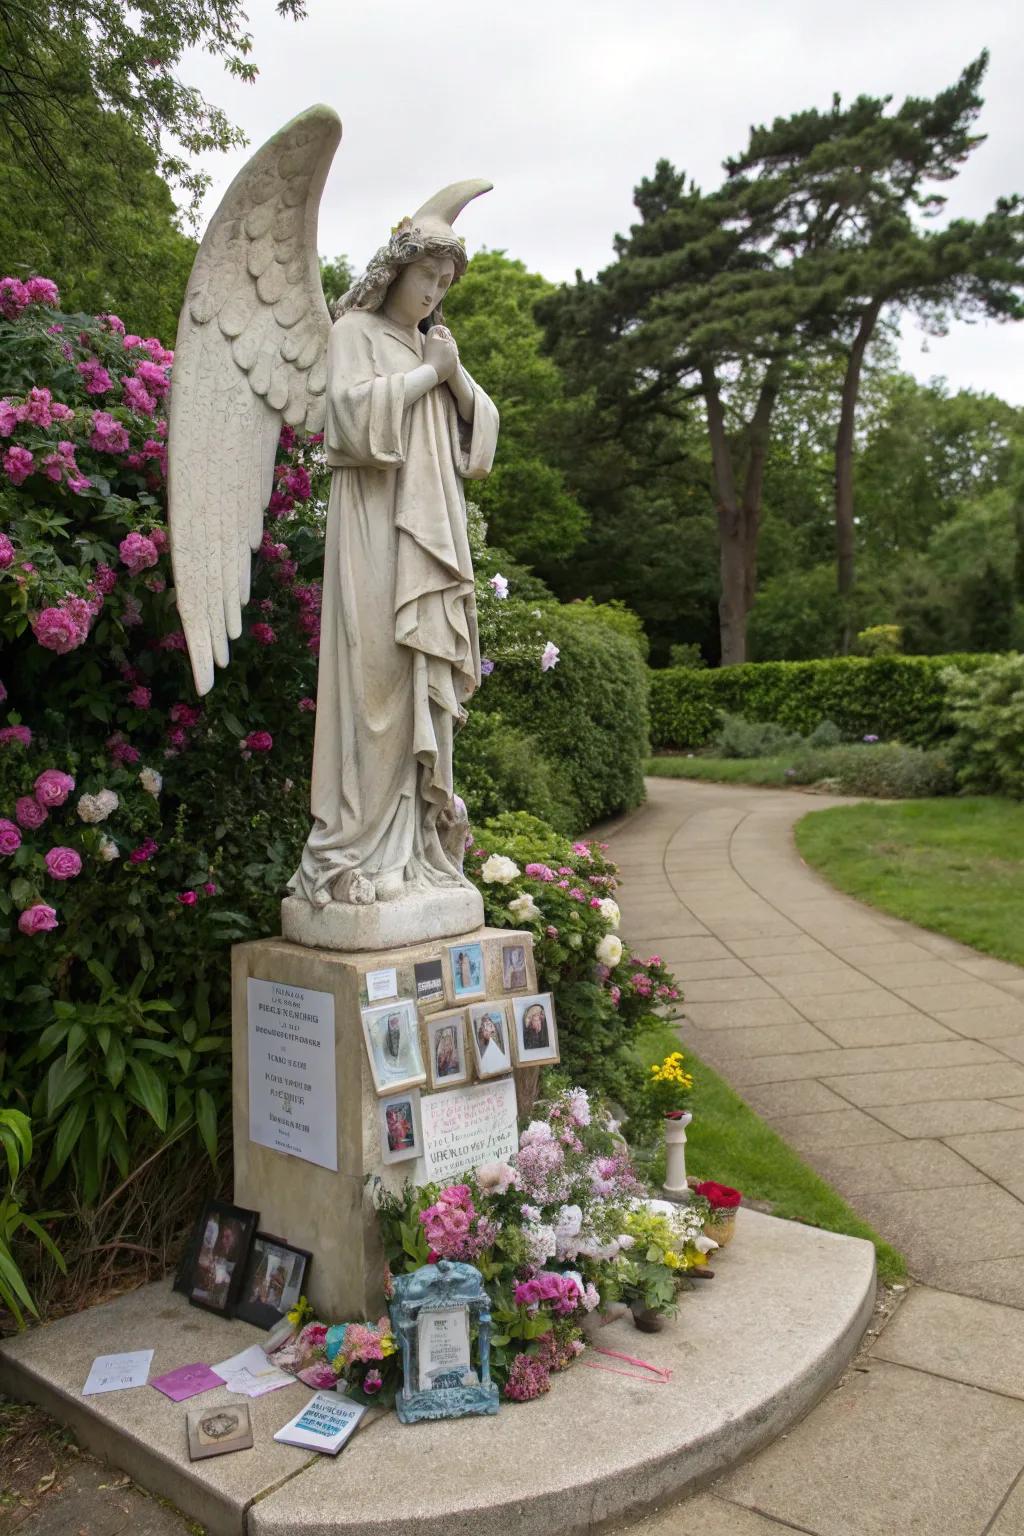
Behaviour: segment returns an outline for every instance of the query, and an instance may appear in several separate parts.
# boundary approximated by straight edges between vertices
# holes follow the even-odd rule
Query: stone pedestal
[[[380,1145],[379,1102],[364,1043],[361,1008],[377,1004],[367,993],[367,973],[395,969],[398,999],[415,998],[414,964],[441,958],[446,997],[418,1009],[423,1057],[426,1062],[425,1021],[431,1014],[464,1006],[454,995],[447,946],[467,942],[483,942],[487,999],[510,1000],[537,990],[531,934],[518,931],[481,928],[443,940],[372,952],[317,949],[275,938],[236,946],[233,951],[233,1091],[235,1204],[259,1211],[259,1229],[314,1254],[306,1291],[319,1316],[336,1321],[379,1317],[384,1309],[382,1258],[373,1205],[376,1182],[398,1191],[406,1181],[426,1182],[422,1157],[384,1165]],[[333,1002],[334,1030],[333,1063],[337,1124],[334,1151],[337,1170],[250,1140],[250,979],[322,995],[301,1007],[330,1012],[323,994]],[[289,1048],[282,1044],[280,1077],[286,1089],[277,1091],[282,1120],[294,1119],[300,1128],[310,1084],[285,1063]],[[519,943],[527,950],[526,985],[511,992],[503,987],[501,946]],[[529,1067],[515,1073],[520,1104],[532,1101],[538,1069]],[[322,1059],[320,1072],[329,1074],[330,1062]],[[419,1090],[425,1097],[431,1090],[429,1079]]]

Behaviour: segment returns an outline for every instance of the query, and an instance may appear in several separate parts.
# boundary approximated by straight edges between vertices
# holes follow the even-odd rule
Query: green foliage
[[[742,716],[723,713],[720,725],[714,739],[714,749],[721,757],[747,759],[773,756],[795,745],[802,743],[802,738],[797,734],[786,730],[774,722],[749,720]]]
[[[14,1254],[15,1245],[26,1237],[33,1239],[47,1252],[62,1271],[65,1267],[63,1258],[43,1224],[52,1219],[56,1213],[47,1211],[31,1215],[24,1211],[16,1195],[16,1184],[32,1157],[33,1145],[31,1123],[27,1115],[16,1109],[0,1109],[0,1143],[6,1166],[6,1191],[0,1199],[0,1304],[10,1312],[19,1328],[24,1325],[23,1309],[37,1316],[37,1309]]]
[[[898,655],[903,649],[902,627],[893,623],[870,626],[860,631],[856,637],[857,652],[864,656]]]
[[[579,826],[574,799],[565,792],[563,766],[545,755],[537,738],[514,726],[503,714],[474,709],[454,740],[455,782],[467,805],[471,821],[476,825],[507,810],[527,810],[564,833],[573,833]]]
[[[560,766],[565,794],[571,796],[576,830],[640,803],[643,797],[643,769],[648,751],[648,671],[636,644],[623,630],[628,621],[620,609],[607,615],[601,606],[547,604],[541,609],[543,631],[560,649],[560,659],[553,671],[541,672],[535,659],[512,659],[498,666],[482,688],[477,707],[498,713],[537,742],[542,753]]]
[[[826,718],[834,722],[845,738],[858,739],[869,734],[927,746],[946,739],[953,730],[945,675],[951,664],[970,672],[990,664],[990,657],[965,655],[948,657],[897,656],[870,658],[849,657],[797,662],[766,662],[715,670],[668,669],[651,673],[652,742],[656,748],[699,747],[713,739],[721,710],[732,712],[760,721],[774,721],[789,730],[807,734]]]
[[[333,310],[333,306],[350,288],[355,276],[348,258],[343,254],[332,259],[320,258],[320,276],[325,299],[329,308]]]
[[[1024,800],[1024,655],[1014,654],[996,659],[986,667],[968,674],[954,668],[945,675],[956,733],[950,748],[959,769],[959,781],[966,790],[996,793]]]
[[[690,642],[669,645],[669,665],[673,667],[685,667],[699,669],[707,665],[698,645]]]
[[[797,753],[787,774],[787,781],[798,784],[814,784],[838,793],[883,798],[921,798],[953,794],[956,781],[949,752],[906,746],[897,742],[870,745],[854,744],[817,751],[809,747]]]

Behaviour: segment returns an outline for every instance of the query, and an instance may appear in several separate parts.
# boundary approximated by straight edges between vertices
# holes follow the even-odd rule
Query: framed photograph
[[[479,941],[450,946],[448,950],[452,981],[452,994],[455,1001],[482,997],[486,994],[483,948]]]
[[[552,994],[548,993],[514,999],[516,1060],[519,1065],[535,1065],[555,1063],[560,1059]]]
[[[249,1405],[244,1404],[224,1404],[187,1411],[187,1424],[189,1456],[192,1461],[235,1451],[251,1448],[254,1444]]]
[[[502,943],[501,951],[502,987],[505,992],[525,991],[529,986],[526,947],[523,943]]]
[[[229,1317],[239,1293],[258,1219],[258,1213],[217,1200],[208,1200],[199,1216],[173,1287],[185,1294],[193,1304]]]
[[[426,1074],[422,1058],[416,1005],[407,999],[362,1010],[363,1031],[376,1092],[381,1095],[403,1087],[410,1087],[426,1083]]]
[[[430,1016],[426,1021],[428,1068],[431,1088],[437,1090],[465,1084],[470,1076],[466,1045],[465,1025],[466,1021],[465,1009]]]
[[[415,963],[414,968],[415,999],[420,1008],[424,1008],[445,1003],[445,991],[442,961],[438,958]]]
[[[512,1062],[509,1023],[506,1005],[499,1002],[490,1002],[470,1008],[470,1031],[477,1077],[489,1078],[511,1070]]]
[[[423,1137],[420,1113],[420,1096],[418,1087],[408,1091],[391,1093],[381,1098],[378,1107],[382,1161],[388,1165],[421,1156],[423,1151]]]
[[[233,1315],[264,1329],[271,1329],[296,1305],[305,1286],[312,1255],[268,1234],[257,1232],[254,1236]]]

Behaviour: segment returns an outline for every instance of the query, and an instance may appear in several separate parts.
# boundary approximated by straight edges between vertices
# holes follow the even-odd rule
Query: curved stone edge
[[[757,1245],[758,1229],[788,1229],[797,1253],[809,1236],[843,1248],[842,1275],[850,1283],[834,1327],[790,1373],[777,1371],[736,1410],[726,1406],[716,1421],[689,1437],[683,1430],[675,1442],[653,1449],[642,1443],[637,1454],[588,1477],[586,1400],[594,1393],[583,1381],[607,1381],[579,1367],[555,1381],[552,1393],[540,1404],[506,1408],[492,1424],[505,1430],[497,1444],[484,1441],[461,1420],[464,1443],[415,1439],[452,1426],[402,1428],[387,1418],[349,1445],[345,1479],[331,1478],[330,1466],[314,1465],[285,1488],[259,1498],[248,1511],[249,1536],[390,1536],[398,1528],[407,1536],[432,1536],[442,1525],[446,1536],[499,1536],[506,1530],[520,1536],[568,1536],[616,1521],[629,1521],[686,1496],[757,1452],[802,1418],[832,1387],[855,1354],[872,1315],[877,1290],[874,1249],[870,1243],[744,1211],[747,1242]],[[562,1398],[561,1435],[569,1434],[564,1463],[548,1486],[524,1497],[541,1441],[555,1430],[542,1411],[557,1395]],[[608,1346],[658,1361],[657,1342],[623,1325]],[[455,1498],[441,1507],[436,1490],[430,1491],[429,1465],[440,1461],[450,1465]],[[629,1398],[639,1407],[651,1401],[635,1395],[659,1389],[616,1382],[622,1401],[622,1439],[630,1439]],[[521,1459],[518,1487],[493,1488],[486,1466],[503,1466],[517,1454]],[[730,1254],[720,1256],[715,1282],[722,1308],[727,1314]],[[714,1398],[714,1375],[692,1380],[693,1395]],[[356,1491],[373,1475],[377,1500],[363,1500]],[[682,1298],[681,1317],[703,1301],[695,1296]],[[786,1328],[784,1315],[764,1318],[767,1327]],[[751,1359],[749,1377],[756,1378],[758,1361]],[[425,1463],[417,1478],[417,1460]]]

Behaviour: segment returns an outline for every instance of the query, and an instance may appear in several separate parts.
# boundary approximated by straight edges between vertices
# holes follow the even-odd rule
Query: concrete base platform
[[[681,1495],[759,1449],[789,1427],[830,1387],[854,1353],[871,1315],[875,1292],[874,1251],[868,1243],[741,1210],[735,1241],[716,1263],[716,1279],[681,1297],[678,1319],[657,1336],[641,1335],[627,1319],[603,1329],[599,1343],[673,1371],[667,1386],[612,1373],[628,1366],[590,1350],[534,1404],[503,1405],[497,1417],[403,1426],[389,1413],[365,1425],[335,1461],[277,1444],[271,1435],[306,1402],[310,1390],[299,1383],[251,1402],[255,1444],[252,1450],[190,1464],[186,1447],[186,1404],[174,1404],[150,1387],[83,1398],[80,1390],[96,1354],[155,1346],[152,1376],[195,1360],[216,1363],[261,1337],[257,1329],[192,1308],[163,1282],[0,1345],[0,1391],[38,1403],[68,1425],[83,1443],[220,1536],[433,1536],[480,1535],[559,1536],[632,1515]],[[190,1405],[235,1399],[221,1388]]]

